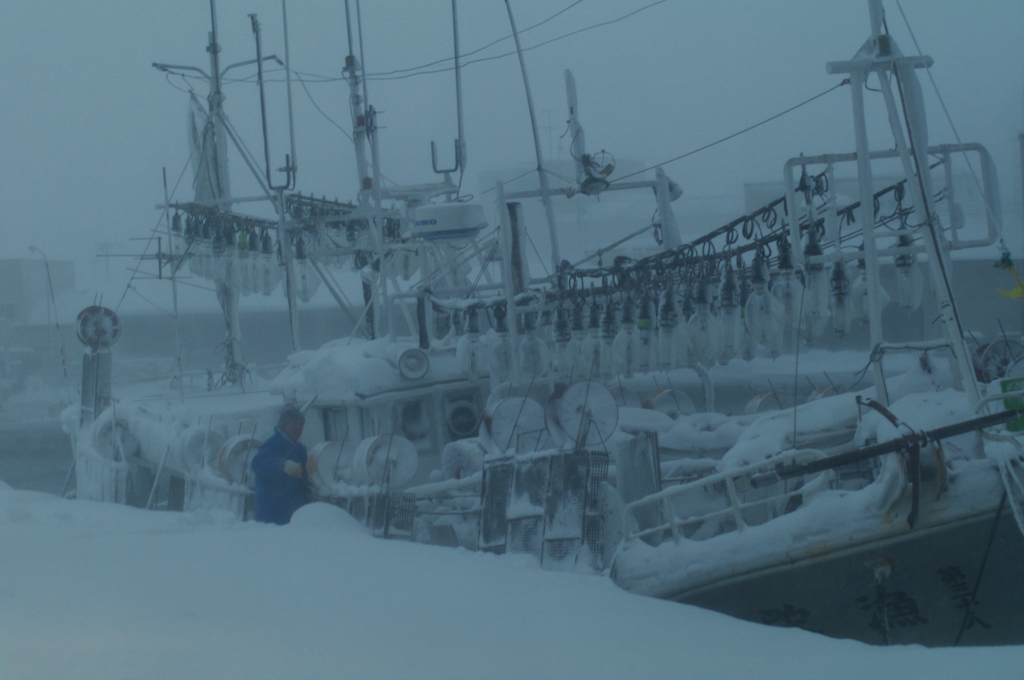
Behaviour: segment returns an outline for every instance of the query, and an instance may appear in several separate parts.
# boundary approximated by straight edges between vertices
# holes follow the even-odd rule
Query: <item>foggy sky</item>
[[[82,275],[94,269],[97,242],[118,253],[138,252],[161,215],[153,208],[164,199],[160,169],[165,166],[177,200],[192,198],[185,121],[189,84],[205,100],[205,83],[166,77],[150,66],[154,61],[207,68],[208,0],[145,3],[116,0],[8,2],[0,3],[0,258],[34,257],[28,246],[37,245],[52,259],[75,259]],[[718,0],[714,2],[667,1],[617,23],[561,40],[525,54],[546,153],[567,158],[563,68],[574,70],[589,150],[607,149],[618,157],[654,164],[734,132],[823,91],[842,80],[825,72],[825,61],[850,59],[870,33],[865,0]],[[932,71],[962,140],[985,143],[995,157],[1005,203],[1021,203],[1017,135],[1024,127],[1024,4],[1018,0],[901,0],[922,50],[936,59]],[[745,182],[781,179],[782,164],[793,155],[853,151],[849,88],[843,88],[775,122],[665,169],[687,191],[683,200],[739,195]],[[380,112],[382,171],[400,184],[432,181],[429,142],[435,139],[447,164],[456,132],[453,74],[446,72],[398,80],[369,82],[370,100]],[[528,115],[515,56],[466,66],[463,74],[469,163],[463,186],[474,193],[480,171],[534,163]],[[377,74],[451,57],[450,4],[447,0],[363,0],[366,70]],[[293,84],[300,190],[349,200],[356,186],[352,148],[341,132],[316,111],[298,81]],[[292,67],[301,72],[338,78],[347,49],[343,2],[290,0],[289,13]],[[284,55],[278,0],[217,0],[222,66],[253,58],[255,51],[248,13],[257,12],[263,27],[264,52]],[[523,37],[524,47],[637,10],[651,0],[584,1]],[[459,30],[464,54],[509,33],[508,18],[502,1],[462,0]],[[253,80],[225,85],[226,111],[256,157],[262,158],[257,89]],[[287,135],[283,84],[268,86],[272,166],[283,166]],[[345,83],[308,83],[316,103],[341,127],[350,130]],[[514,0],[513,7],[520,30],[571,4],[571,0]],[[932,143],[955,142],[923,72]],[[873,148],[891,147],[878,93],[868,93]],[[894,0],[885,1],[889,29],[905,54],[917,53]],[[233,195],[255,195],[258,190],[237,155],[230,157]],[[105,262],[117,274],[105,294],[119,297],[132,260]],[[475,57],[500,54],[514,49],[507,39]],[[231,77],[244,79],[255,72],[252,67],[233,70]]]

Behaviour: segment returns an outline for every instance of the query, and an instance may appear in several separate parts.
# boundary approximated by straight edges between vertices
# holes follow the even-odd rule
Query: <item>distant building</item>
[[[36,308],[45,305],[50,295],[50,285],[52,285],[54,297],[73,289],[75,284],[75,265],[73,261],[49,261],[50,280],[48,283],[46,262],[41,258],[0,260],[0,320],[7,324],[22,324],[27,322]]]

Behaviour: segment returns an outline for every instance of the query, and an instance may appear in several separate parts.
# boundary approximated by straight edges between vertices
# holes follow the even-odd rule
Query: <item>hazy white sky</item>
[[[0,2],[0,257],[31,257],[27,247],[37,244],[52,258],[75,258],[86,271],[100,241],[118,242],[117,252],[136,252],[160,216],[153,207],[162,200],[161,167],[166,166],[173,187],[188,158],[185,130],[187,99],[181,78],[168,80],[150,66],[155,61],[209,67],[205,50],[209,19],[208,0],[142,3],[126,0],[52,1]],[[557,158],[565,120],[564,67],[574,70],[588,146],[652,165],[733,132],[829,88],[841,79],[825,73],[825,61],[849,59],[868,36],[867,2],[859,0],[718,0],[711,2],[666,1],[626,19],[529,51],[526,58],[545,144]],[[1017,135],[1024,127],[1024,3],[1016,0],[901,0],[923,51],[935,58],[934,75],[962,139],[984,142],[995,156],[1006,201],[1021,201]],[[737,195],[745,182],[778,179],[785,159],[798,154],[852,151],[849,88],[843,88],[781,120],[666,169],[691,197]],[[453,76],[448,72],[397,80],[370,82],[370,98],[381,113],[382,169],[402,183],[431,181],[429,140],[437,140],[447,160],[455,133]],[[474,192],[480,171],[533,161],[529,124],[517,60],[508,57],[466,66],[464,80],[469,165],[465,185]],[[450,3],[446,0],[363,0],[366,68],[376,74],[442,59],[451,55]],[[319,114],[297,82],[294,89],[300,190],[351,199],[355,183],[351,148],[340,131]],[[289,13],[293,69],[337,78],[346,50],[343,2],[290,0]],[[223,65],[252,58],[255,49],[247,13],[257,12],[263,25],[265,52],[284,55],[278,0],[217,0]],[[652,0],[584,0],[522,38],[527,46],[624,15]],[[465,53],[509,33],[504,3],[463,0],[460,7],[462,49]],[[257,88],[250,81],[226,85],[227,111],[257,157],[262,157]],[[311,95],[328,115],[348,130],[347,89],[342,82],[309,83]],[[282,165],[285,149],[284,87],[274,83],[269,90],[273,165]],[[513,0],[520,30],[572,4],[572,0]],[[894,0],[885,0],[889,27],[905,54],[916,52]],[[231,166],[234,194],[251,196],[256,190],[237,156]],[[939,108],[929,111],[933,142],[954,141]],[[892,146],[889,134],[877,126],[872,136],[876,147]],[[513,49],[508,39],[475,57],[497,55]],[[190,199],[190,175],[186,171],[176,197]],[[868,102],[880,111],[880,96],[869,92]],[[250,76],[252,68],[233,71],[233,76]],[[190,83],[205,97],[205,84]]]

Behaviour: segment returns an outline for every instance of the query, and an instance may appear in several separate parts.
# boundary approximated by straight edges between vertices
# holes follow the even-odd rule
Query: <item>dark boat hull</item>
[[[678,594],[669,598],[751,621],[779,626],[798,627],[833,637],[854,639],[873,644],[919,644],[928,646],[1024,644],[1024,540],[1010,512],[1005,509],[998,518],[993,512],[836,551],[736,577]],[[978,593],[971,607],[976,584]]]

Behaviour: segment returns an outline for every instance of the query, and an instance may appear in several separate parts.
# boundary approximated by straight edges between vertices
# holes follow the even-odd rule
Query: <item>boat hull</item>
[[[804,629],[838,638],[856,639],[870,644],[919,644],[928,646],[1024,644],[1024,539],[1008,509],[999,514],[993,512],[876,541],[736,577],[674,595],[667,598],[759,623]],[[977,596],[973,607],[969,606],[977,583]]]

